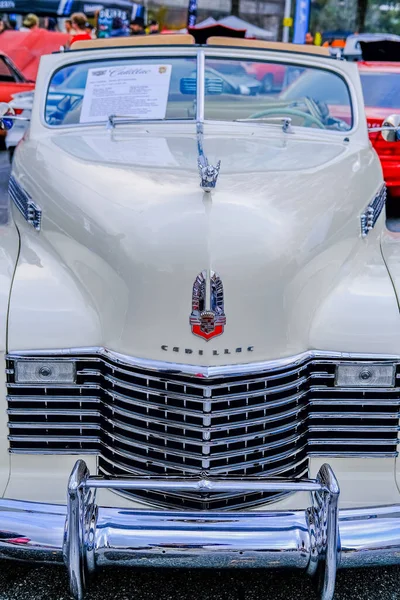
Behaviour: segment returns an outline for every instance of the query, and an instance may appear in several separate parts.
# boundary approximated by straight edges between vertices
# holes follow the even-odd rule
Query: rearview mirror
[[[392,114],[386,118],[382,125],[382,137],[388,142],[396,142],[400,141],[400,115]]]
[[[15,111],[8,103],[4,102],[0,102],[0,129],[6,130],[10,130],[14,124],[14,120],[11,118],[6,117],[11,117],[15,115]]]

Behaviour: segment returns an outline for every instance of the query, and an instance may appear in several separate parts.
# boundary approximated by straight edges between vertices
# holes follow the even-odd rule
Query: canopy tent
[[[200,29],[212,26],[221,25],[233,30],[246,31],[245,36],[247,38],[253,38],[265,40],[274,40],[276,36],[274,32],[269,31],[254,25],[242,19],[231,15],[223,18],[217,21],[212,16],[199,23],[191,29]]]
[[[195,28],[200,28],[207,27],[213,25],[217,23],[217,20],[212,17],[208,17],[203,21],[195,25]]]
[[[271,32],[247,22],[246,21],[235,16],[230,15],[219,20],[218,23],[225,26],[236,29],[246,29],[246,38],[253,38],[269,40],[275,40],[275,33]]]
[[[91,2],[83,0],[9,0],[4,3],[8,6],[1,9],[1,13],[9,13],[22,14],[33,13],[38,15],[67,17],[76,12],[83,12],[89,16],[93,16],[97,11],[108,8],[113,9],[122,9],[128,12],[129,18],[138,5],[128,0],[102,0],[99,2]]]
[[[208,38],[214,36],[225,36],[237,38],[244,38],[246,33],[246,29],[233,29],[219,23],[215,23],[207,26],[199,27],[188,27],[188,33],[193,35],[194,39],[197,44],[205,44]]]

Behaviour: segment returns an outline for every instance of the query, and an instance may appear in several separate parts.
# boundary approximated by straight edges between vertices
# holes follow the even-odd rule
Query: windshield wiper
[[[282,131],[285,133],[294,133],[291,124],[293,120],[289,117],[278,117],[269,116],[265,117],[247,118],[237,119],[233,121],[240,122],[264,122],[268,123],[272,121],[278,122],[282,123]]]
[[[140,123],[162,122],[166,119],[140,119],[127,115],[128,116],[120,115],[108,115],[106,125],[106,129],[114,129],[119,122],[121,124]]]

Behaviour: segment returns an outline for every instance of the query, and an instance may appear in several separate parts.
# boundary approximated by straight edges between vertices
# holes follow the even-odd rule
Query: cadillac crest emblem
[[[223,333],[226,322],[226,317],[224,311],[224,294],[222,281],[218,274],[213,271],[203,271],[197,275],[193,286],[192,299],[192,311],[190,317],[190,323],[193,335],[201,337],[207,341]]]

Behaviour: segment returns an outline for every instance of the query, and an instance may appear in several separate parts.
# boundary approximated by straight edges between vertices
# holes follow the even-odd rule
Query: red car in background
[[[27,80],[23,74],[5,54],[0,52],[0,102],[10,102],[13,95],[20,92],[29,91],[34,89],[36,83]],[[0,135],[3,142],[6,132],[1,130]]]
[[[388,62],[370,62],[360,61],[358,63],[363,91],[366,115],[369,128],[380,126],[385,118],[391,114],[400,112],[400,63]],[[390,197],[400,197],[400,144],[395,142],[386,142],[380,132],[369,133],[371,141],[380,158],[386,183]]]
[[[286,68],[282,65],[271,63],[254,62],[245,67],[249,75],[253,75],[262,85],[261,92],[268,93],[277,90],[281,90],[284,83]]]

